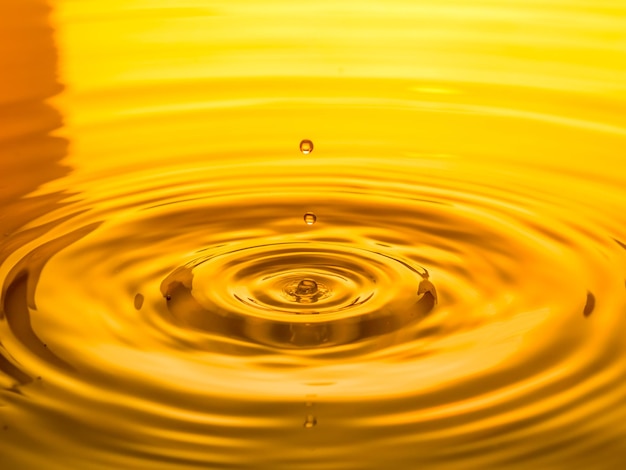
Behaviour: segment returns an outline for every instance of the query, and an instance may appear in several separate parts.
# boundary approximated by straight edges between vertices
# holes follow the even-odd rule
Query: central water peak
[[[310,279],[302,279],[298,284],[296,288],[295,294],[302,296],[309,295],[307,296],[314,295],[318,290],[318,285],[314,280]]]
[[[321,299],[329,297],[331,293],[328,287],[310,278],[305,278],[303,279],[295,280],[288,283],[283,290],[287,297],[290,301],[303,304],[314,303]]]

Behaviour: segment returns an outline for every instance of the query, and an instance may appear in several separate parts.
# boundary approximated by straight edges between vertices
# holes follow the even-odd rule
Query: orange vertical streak
[[[48,201],[24,199],[24,197],[45,182],[67,174],[68,169],[59,163],[67,151],[67,140],[52,136],[51,132],[61,127],[62,118],[58,111],[45,102],[63,89],[57,79],[57,53],[53,38],[53,30],[48,21],[50,8],[46,2],[39,0],[23,0],[18,2],[0,2],[0,98],[0,204],[3,209],[0,213],[0,226],[5,236],[39,215],[49,212],[49,205],[59,198],[52,196]],[[0,244],[0,252],[4,245],[4,239]]]

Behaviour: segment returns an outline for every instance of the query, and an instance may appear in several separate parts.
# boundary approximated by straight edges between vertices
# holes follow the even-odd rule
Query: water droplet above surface
[[[307,225],[312,225],[317,222],[317,217],[314,213],[310,212],[307,212],[304,216],[304,220]]]
[[[307,155],[313,152],[314,146],[313,142],[310,140],[306,140],[306,139],[301,141],[299,147],[302,154]]]

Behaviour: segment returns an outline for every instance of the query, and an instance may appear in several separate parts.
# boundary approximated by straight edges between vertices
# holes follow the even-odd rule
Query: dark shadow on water
[[[72,369],[69,365],[63,361],[47,348],[47,346],[37,335],[32,328],[27,298],[27,293],[29,286],[29,274],[26,272],[21,272],[8,287],[3,304],[3,308],[12,333],[24,344],[26,345],[31,352],[49,363],[67,370]],[[11,375],[22,383],[25,382],[23,374]],[[33,381],[30,376],[28,382]]]
[[[93,223],[47,242],[40,245],[32,250],[15,265],[4,280],[0,297],[0,314],[8,323],[10,329],[15,338],[28,347],[30,352],[49,364],[68,371],[73,370],[71,366],[61,359],[50,350],[47,345],[35,332],[32,325],[31,312],[36,310],[35,293],[41,272],[50,259],[64,248],[83,238],[97,228],[101,223]],[[32,381],[32,376],[28,381],[24,379],[25,372],[16,373],[17,367],[5,366],[9,359],[5,357],[0,362],[0,370],[6,373],[22,384]]]

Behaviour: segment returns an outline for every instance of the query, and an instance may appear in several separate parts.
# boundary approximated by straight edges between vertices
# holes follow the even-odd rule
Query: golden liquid
[[[505,469],[620,468],[626,460],[626,111],[626,6],[620,1],[352,1],[60,0],[0,2],[0,309],[0,469],[198,469],[215,468],[320,469]]]

